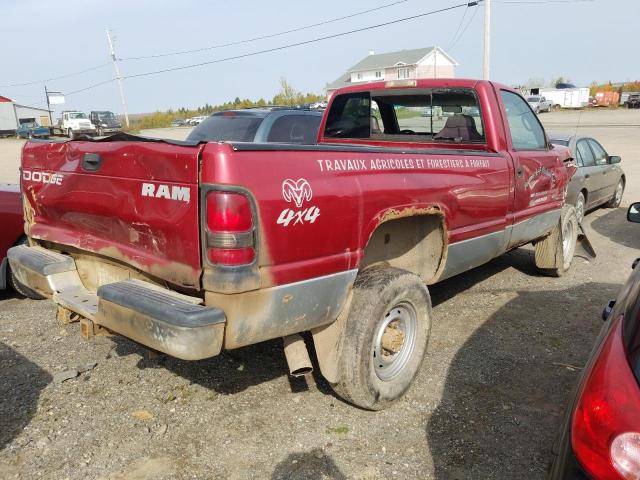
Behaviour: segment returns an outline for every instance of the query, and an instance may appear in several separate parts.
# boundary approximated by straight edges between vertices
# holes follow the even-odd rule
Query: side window
[[[324,136],[331,138],[370,138],[371,112],[371,103],[368,91],[363,93],[349,94],[338,95],[332,103],[327,119]]]
[[[580,140],[577,144],[577,152],[582,161],[583,166],[588,167],[595,165],[595,159],[591,150],[588,145],[586,140]]]
[[[607,163],[608,156],[606,152],[598,142],[592,139],[588,139],[588,142],[594,154],[595,160],[595,165],[606,165]]]
[[[501,95],[505,107],[507,119],[512,139],[513,148],[517,150],[539,150],[546,149],[546,145],[544,131],[535,114],[531,109],[525,100],[515,93],[502,90]]]
[[[285,115],[275,120],[268,135],[267,142],[286,143],[307,143],[309,136],[307,124],[303,115]]]
[[[584,161],[581,153],[579,149],[577,147],[576,150],[575,154],[577,163],[579,167],[584,167]]]

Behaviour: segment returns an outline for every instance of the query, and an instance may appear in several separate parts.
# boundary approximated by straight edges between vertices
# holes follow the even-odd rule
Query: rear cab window
[[[469,88],[439,88],[429,89],[385,90],[338,95],[332,103],[327,119],[324,132],[325,139],[336,138],[367,139],[379,142],[449,143],[456,144],[486,144],[479,100],[474,90]]]

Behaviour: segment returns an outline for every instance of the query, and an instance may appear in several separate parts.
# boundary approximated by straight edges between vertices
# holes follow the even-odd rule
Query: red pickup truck
[[[545,273],[561,275],[571,264],[579,227],[572,207],[563,205],[568,183],[575,170],[568,148],[551,146],[539,121],[523,97],[510,88],[492,82],[469,80],[407,80],[352,85],[334,93],[320,127],[317,146],[228,142],[175,142],[119,134],[102,140],[53,142],[29,141],[23,149],[21,177],[25,208],[25,226],[30,245],[12,248],[8,253],[12,269],[22,283],[57,302],[61,318],[79,319],[85,336],[104,328],[181,359],[194,360],[282,336],[291,373],[305,373],[311,366],[301,332],[311,332],[321,371],[342,397],[363,408],[382,409],[404,393],[419,369],[427,344],[432,316],[428,285],[464,272],[523,244],[535,243],[535,263]],[[239,116],[229,128],[248,128]]]

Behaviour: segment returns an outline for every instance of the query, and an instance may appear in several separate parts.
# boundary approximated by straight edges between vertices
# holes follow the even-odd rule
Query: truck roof
[[[511,87],[490,81],[473,79],[436,78],[434,79],[403,79],[386,81],[368,82],[363,82],[348,86],[338,89],[334,92],[334,96],[338,94],[353,92],[365,91],[384,90],[392,88],[434,88],[443,87],[474,88],[483,83],[492,84],[501,88],[512,91],[516,91]]]

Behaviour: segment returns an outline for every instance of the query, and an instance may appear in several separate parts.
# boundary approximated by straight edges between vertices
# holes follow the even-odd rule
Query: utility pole
[[[490,42],[491,20],[491,0],[484,0],[484,49],[483,72],[483,80],[489,80],[490,64]]]
[[[53,126],[51,110],[49,98],[47,88],[45,84],[45,93],[47,104],[50,122],[50,126],[52,127]]]
[[[122,80],[120,73],[114,48],[110,32],[109,30],[106,30],[110,52],[111,57],[113,62],[117,80],[119,85],[120,94],[124,112],[126,126],[129,127],[130,126],[127,108],[124,92]]]

